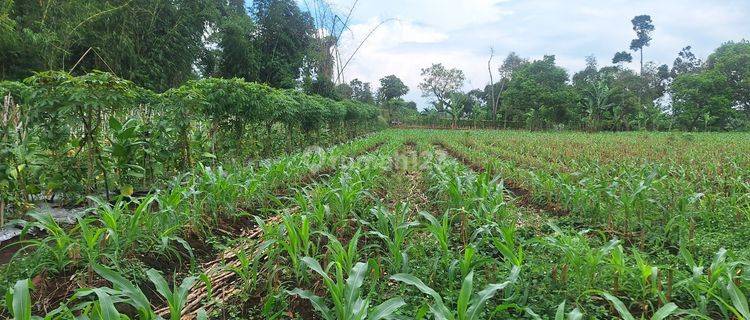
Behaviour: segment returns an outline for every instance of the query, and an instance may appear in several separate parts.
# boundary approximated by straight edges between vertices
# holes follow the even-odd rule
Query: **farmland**
[[[419,320],[548,319],[701,319],[750,320],[750,39],[750,1],[539,1],[179,0],[0,0],[0,291],[0,318],[19,320],[303,319],[342,320],[415,319]]]
[[[29,225],[43,231],[19,244],[25,247],[2,269],[2,281],[10,288],[6,300],[15,312],[23,312],[24,303],[34,315],[62,318],[84,314],[96,319],[126,315],[146,319],[162,317],[279,319],[377,319],[381,318],[490,319],[669,318],[748,319],[747,297],[750,290],[750,228],[750,137],[745,133],[608,133],[418,130],[389,129],[325,149],[297,152],[242,166],[198,167],[149,195],[95,201],[73,227],[61,226],[40,212],[28,214]]]

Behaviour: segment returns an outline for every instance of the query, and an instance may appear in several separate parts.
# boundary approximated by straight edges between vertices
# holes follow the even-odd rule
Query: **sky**
[[[750,0],[729,1],[663,0],[640,1],[636,0],[565,0],[359,0],[355,8],[350,29],[342,38],[342,56],[348,57],[372,28],[385,19],[395,19],[378,29],[365,43],[345,71],[345,81],[357,78],[378,88],[380,78],[392,74],[401,78],[410,89],[405,99],[416,101],[422,110],[430,101],[423,97],[418,87],[421,80],[420,70],[436,63],[463,70],[468,78],[464,89],[482,88],[489,83],[487,64],[491,47],[495,52],[493,70],[497,68],[507,54],[512,51],[527,59],[540,59],[547,54],[555,55],[557,64],[567,69],[570,75],[584,68],[586,56],[594,55],[601,65],[609,65],[615,52],[628,50],[631,39],[635,37],[630,20],[636,15],[650,14],[656,27],[651,45],[644,50],[644,60],[671,65],[680,50],[689,44],[697,56],[703,59],[724,42],[732,40],[750,39]],[[355,0],[330,0],[337,11],[348,12]],[[637,69],[635,61],[630,67]]]

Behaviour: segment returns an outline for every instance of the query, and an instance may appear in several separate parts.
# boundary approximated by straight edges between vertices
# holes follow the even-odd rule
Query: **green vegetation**
[[[353,101],[336,101],[293,91],[274,89],[267,86],[236,79],[227,80],[211,78],[189,82],[183,86],[158,94],[106,73],[96,72],[77,77],[61,72],[45,72],[31,77],[22,82],[0,82],[0,94],[9,96],[2,131],[2,174],[0,178],[3,204],[19,215],[36,202],[57,200],[68,206],[80,203],[88,196],[104,193],[104,198],[146,192],[164,186],[163,182],[202,163],[208,165],[238,165],[287,151],[297,150],[309,145],[330,145],[379,128],[378,111],[375,106]]]
[[[493,64],[494,50],[490,53],[488,65],[490,84],[465,92],[466,78],[463,71],[436,64],[422,70],[423,79],[419,88],[432,105],[419,114],[402,106],[399,117],[405,124],[441,128],[456,127],[543,130],[616,131],[746,131],[750,122],[750,100],[747,93],[750,76],[750,44],[749,40],[728,41],[711,53],[704,62],[693,54],[691,45],[681,50],[671,66],[644,60],[644,48],[650,46],[655,27],[650,16],[641,15],[633,18],[632,23],[636,36],[629,48],[640,55],[639,71],[630,70],[621,63],[633,61],[632,55],[624,51],[616,53],[611,65],[600,66],[595,56],[586,56],[586,67],[572,75],[557,63],[556,55],[544,55],[542,59],[528,60],[511,51],[496,70]]]
[[[379,88],[345,73],[356,54],[379,27],[396,19],[352,23],[357,0],[343,13],[326,0],[66,0],[0,0],[0,257],[0,286],[5,289],[0,317],[16,319],[307,319],[366,320],[389,319],[707,319],[750,320],[750,135],[739,132],[750,128],[750,41],[725,42],[702,62],[687,45],[670,66],[646,61],[657,27],[649,14],[631,19],[635,39],[605,67],[589,56],[584,69],[571,75],[552,54],[531,61],[511,52],[496,68],[493,49],[486,65],[490,80],[485,87],[466,91],[470,78],[461,70],[437,62],[421,70],[420,90],[430,105],[422,110],[408,100],[409,86],[395,74],[380,78]],[[529,131],[386,129],[386,125],[525,129]],[[417,48],[440,43],[397,34]],[[637,53],[638,71],[626,68]],[[410,32],[434,33],[415,24]],[[686,131],[727,131],[720,133],[690,133]]]
[[[749,144],[747,134],[613,134],[390,130],[321,152],[292,154],[249,167],[228,167],[219,173],[201,167],[168,187],[143,198],[119,199],[112,205],[101,201],[72,228],[59,226],[41,213],[30,214],[27,227],[47,230],[46,236],[30,238],[26,245],[3,270],[9,314],[36,314],[58,319],[70,314],[98,318],[105,314],[126,314],[143,318],[183,314],[223,318],[267,318],[379,319],[391,316],[420,319],[563,318],[678,318],[747,319],[750,253],[745,245],[750,238]],[[66,294],[50,299],[50,283],[62,278],[75,278],[77,285],[65,288]],[[171,276],[164,281],[156,270]]]

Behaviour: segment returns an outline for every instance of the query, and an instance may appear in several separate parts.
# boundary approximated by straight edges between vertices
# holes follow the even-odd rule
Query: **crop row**
[[[613,301],[613,306],[633,314],[651,315],[657,308],[669,306],[684,317],[713,318],[748,318],[747,297],[750,292],[746,246],[748,213],[747,190],[742,184],[748,173],[741,165],[747,158],[736,150],[725,151],[721,160],[707,158],[704,154],[722,146],[710,147],[713,136],[697,137],[705,140],[681,151],[696,154],[694,158],[675,150],[668,151],[679,155],[662,158],[649,156],[650,146],[619,149],[620,144],[612,143],[627,137],[602,135],[562,135],[556,138],[541,133],[532,140],[530,134],[478,132],[466,135],[434,132],[425,138],[440,144],[466,163],[496,175],[514,188],[524,203],[534,204],[533,208],[546,208],[550,219],[561,225],[537,230],[524,241],[532,271],[528,275],[533,281],[525,285],[540,299],[530,305],[543,305],[556,296],[586,307],[587,313],[597,312],[594,301],[584,302],[591,294]],[[709,183],[700,174],[722,167],[734,169],[725,176],[713,175]],[[596,157],[600,154],[610,154],[621,161],[605,161]],[[668,137],[646,136],[643,140],[673,139]],[[676,142],[673,147],[679,151],[682,143]],[[549,242],[553,247],[539,246]],[[619,316],[628,318],[622,311]]]
[[[327,145],[344,141],[379,128],[378,107],[351,101],[336,101],[291,90],[274,89],[262,84],[244,82],[239,79],[201,79],[158,94],[107,73],[97,72],[75,77],[63,72],[42,72],[20,82],[0,82],[0,95],[4,97],[0,128],[0,213],[6,208],[13,207],[15,213],[23,213],[36,201],[56,201],[68,205],[81,203],[86,196],[104,194],[104,199],[116,195],[151,190],[152,186],[190,169],[197,163],[211,164],[241,163],[299,149],[309,145]]]
[[[154,268],[172,274],[194,271],[198,262],[212,255],[229,241],[236,238],[255,223],[251,216],[264,217],[270,209],[285,205],[279,202],[279,194],[290,194],[294,187],[309,183],[348,165],[350,156],[359,156],[378,148],[384,141],[384,136],[377,135],[324,150],[301,153],[260,162],[257,166],[199,167],[192,172],[177,177],[163,190],[159,190],[142,198],[120,198],[112,204],[92,197],[95,205],[71,227],[60,225],[45,212],[32,212],[26,221],[18,221],[24,228],[23,241],[14,244],[21,247],[14,257],[2,270],[3,282],[20,287],[28,286],[28,279],[34,279],[38,289],[33,310],[49,312],[60,301],[70,301],[49,315],[64,318],[67,312],[87,307],[88,312],[95,312],[101,306],[93,305],[80,294],[90,294],[86,287],[101,284],[101,279],[127,278],[129,282],[140,283],[153,276],[144,270]],[[16,299],[25,300],[31,297],[21,291],[7,298],[8,303]],[[28,236],[25,231],[41,232],[41,236]],[[31,306],[27,305],[22,312],[31,311]],[[122,289],[116,282],[111,289]],[[71,298],[67,294],[76,291]]]

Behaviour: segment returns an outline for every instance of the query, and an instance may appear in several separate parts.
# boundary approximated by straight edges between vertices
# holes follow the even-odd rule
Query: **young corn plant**
[[[239,250],[236,252],[237,264],[229,264],[225,267],[239,276],[242,282],[242,286],[245,290],[250,291],[254,290],[256,285],[257,285],[261,259],[267,252],[268,248],[276,242],[275,240],[267,240],[260,244],[254,252],[250,255],[244,250]],[[206,277],[202,282],[209,284]]]
[[[727,261],[727,251],[723,248],[716,253],[707,270],[700,260],[696,261],[688,250],[683,247],[679,253],[692,273],[691,277],[677,283],[676,286],[687,291],[695,302],[696,308],[692,313],[710,317],[720,317],[727,319],[734,317],[738,319],[750,319],[750,310],[747,299],[750,291],[747,287],[750,277],[741,274],[741,267],[748,268],[748,262],[735,262]]]
[[[368,269],[367,264],[359,262],[349,271],[348,278],[344,281],[344,270],[341,264],[333,262],[324,270],[318,261],[309,257],[301,258],[308,267],[322,277],[325,288],[332,303],[332,307],[326,303],[326,298],[318,296],[311,292],[297,288],[287,292],[291,295],[295,295],[308,300],[324,320],[374,320],[390,318],[399,308],[406,304],[401,297],[392,298],[374,307],[370,307],[370,301],[362,298],[361,288]],[[332,268],[334,273],[333,279],[329,274]]]
[[[488,260],[482,257],[477,254],[477,249],[470,245],[464,248],[464,253],[461,259],[457,259],[452,262],[449,268],[449,280],[451,281],[463,279],[472,271],[488,261]],[[456,275],[460,275],[460,277],[456,277]]]
[[[637,320],[631,313],[626,306],[620,299],[613,295],[607,292],[599,292],[599,294],[609,301],[620,316],[624,320]],[[673,315],[678,311],[679,307],[674,303],[667,303],[660,308],[654,312],[650,318],[646,318],[642,316],[641,319],[662,320],[667,318]]]
[[[408,269],[408,257],[406,252],[408,248],[406,241],[415,226],[419,226],[417,221],[408,222],[409,209],[408,205],[403,203],[398,205],[393,212],[382,206],[376,207],[371,209],[371,213],[375,218],[375,222],[369,224],[375,228],[375,230],[368,232],[383,240],[389,254],[388,258],[390,261],[390,269],[391,273],[398,273]]]
[[[154,311],[151,303],[141,289],[133,284],[118,273],[105,267],[98,265],[93,268],[101,277],[112,283],[112,288],[104,287],[89,289],[79,289],[71,298],[69,302],[82,301],[73,307],[72,310],[80,310],[83,319],[120,319],[124,317],[116,307],[116,303],[129,305],[138,314],[139,319],[152,320],[162,319]],[[157,291],[167,302],[170,312],[170,320],[180,319],[182,311],[186,303],[189,291],[197,279],[196,277],[186,277],[180,285],[172,290],[166,281],[159,272],[150,268],[146,273],[149,279],[154,285]],[[90,299],[93,294],[97,299]]]
[[[300,262],[300,257],[308,256],[312,254],[315,247],[311,239],[312,233],[310,220],[304,215],[293,215],[285,214],[282,221],[283,224],[282,237],[278,242],[286,252],[292,264],[292,267],[296,274],[303,274],[302,266]]]
[[[452,215],[447,211],[443,214],[440,220],[435,217],[429,213],[424,211],[418,212],[427,222],[424,227],[433,235],[433,237],[437,240],[440,247],[444,253],[449,254],[450,252],[450,236],[452,220]]]
[[[455,320],[476,320],[481,319],[485,307],[488,300],[495,296],[497,292],[502,290],[516,282],[519,270],[515,268],[511,273],[509,280],[499,284],[490,284],[484,289],[473,295],[473,289],[474,273],[472,270],[463,280],[460,292],[454,309],[450,309],[445,305],[443,297],[437,292],[425,284],[418,278],[410,274],[397,274],[392,276],[391,279],[397,281],[413,286],[433,299],[433,304],[429,306],[430,311],[432,312],[436,319]]]
[[[34,220],[25,224],[20,237],[23,239],[28,232],[33,229],[38,229],[45,232],[47,236],[43,238],[26,240],[19,242],[19,245],[25,245],[15,254],[17,255],[31,248],[44,251],[48,253],[50,257],[50,261],[44,261],[37,267],[42,268],[48,267],[58,272],[62,271],[72,263],[76,258],[74,250],[77,244],[73,236],[60,226],[54,218],[50,214],[39,212],[32,212],[28,214]]]
[[[505,259],[511,266],[521,268],[524,264],[525,255],[523,247],[521,243],[517,241],[515,225],[511,224],[500,228],[500,237],[493,237],[492,239],[494,247],[502,254]]]
[[[353,268],[356,260],[358,261],[360,255],[358,245],[362,234],[361,230],[357,230],[353,237],[349,241],[346,247],[334,236],[329,233],[322,233],[327,237],[329,241],[326,247],[329,255],[332,256],[332,260],[339,262],[344,270],[349,270]]]
[[[149,269],[146,274],[150,280],[155,286],[158,293],[164,297],[167,302],[170,312],[170,320],[177,320],[181,319],[181,313],[187,301],[187,297],[191,288],[198,278],[194,277],[188,277],[183,280],[179,287],[176,287],[172,290],[160,273],[153,269]]]
[[[336,220],[336,224],[340,224],[350,219],[354,211],[360,203],[362,198],[366,195],[365,182],[358,169],[354,168],[351,172],[345,172],[334,181],[331,186],[332,191],[329,195],[328,201],[330,205],[331,211]]]

